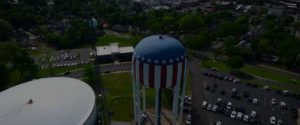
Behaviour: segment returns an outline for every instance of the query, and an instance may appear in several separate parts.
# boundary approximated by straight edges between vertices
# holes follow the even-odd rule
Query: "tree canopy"
[[[187,32],[199,31],[202,26],[204,25],[204,21],[203,20],[199,15],[195,14],[188,14],[184,16],[179,20],[178,24],[179,22],[179,26],[182,31]]]
[[[226,65],[233,69],[239,69],[243,67],[244,65],[244,59],[242,57],[238,56],[233,56],[229,58],[226,64],[228,64]]]
[[[201,33],[194,35],[188,35],[184,37],[184,42],[186,45],[188,47],[192,49],[202,49],[208,47],[210,47],[212,44],[212,40],[211,36],[207,33],[205,32],[201,32]]]
[[[7,41],[9,38],[12,32],[12,27],[10,23],[5,20],[1,19],[0,20],[0,42],[3,41]]]

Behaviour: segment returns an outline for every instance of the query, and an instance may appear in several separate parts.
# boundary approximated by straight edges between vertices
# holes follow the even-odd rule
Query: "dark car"
[[[213,88],[217,88],[218,86],[218,85],[214,83],[213,86]]]
[[[224,89],[220,91],[220,93],[221,95],[225,95],[226,94]]]
[[[230,116],[231,111],[229,109],[225,109],[224,112],[224,113],[226,116]]]
[[[208,84],[205,88],[206,90],[210,91],[211,89],[211,88]]]
[[[243,97],[246,98],[250,97],[249,96],[249,93],[245,91],[243,93]]]

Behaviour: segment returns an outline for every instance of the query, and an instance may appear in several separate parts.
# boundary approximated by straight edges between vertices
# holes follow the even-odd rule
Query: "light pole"
[[[98,109],[99,113],[101,120],[101,125],[109,125],[110,123],[108,117],[107,106],[106,101],[106,97],[102,83],[101,76],[101,70],[99,64],[100,64],[100,60],[97,57],[97,52],[96,35],[96,31],[97,23],[96,19],[92,18],[92,12],[91,0],[89,0],[88,5],[88,9],[87,22],[89,27],[90,35],[90,39],[93,44],[94,44],[92,48],[95,53],[94,56],[94,65],[96,78],[95,81],[94,89],[98,96],[97,96],[99,107],[101,109]]]

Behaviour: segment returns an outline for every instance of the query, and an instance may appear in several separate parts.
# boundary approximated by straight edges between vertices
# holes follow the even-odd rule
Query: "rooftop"
[[[97,49],[97,56],[108,55],[122,53],[132,53],[134,52],[134,48],[130,46],[124,47],[120,47],[119,48],[118,43],[113,43],[108,46],[98,46]]]
[[[14,87],[8,89],[0,93],[0,123],[4,125],[69,125],[80,125],[84,124],[92,112],[95,105],[95,95],[91,87],[82,81],[70,78],[58,77],[52,78],[46,78],[35,80],[18,85]]]

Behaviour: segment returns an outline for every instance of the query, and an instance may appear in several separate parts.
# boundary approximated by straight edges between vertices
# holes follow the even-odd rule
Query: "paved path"
[[[287,73],[293,75],[300,77],[300,74],[286,70],[277,68],[275,67],[268,66],[266,65],[260,64],[257,66],[271,70],[275,70],[275,71]]]
[[[205,99],[204,98],[203,85],[201,82],[202,81],[200,77],[198,76],[201,76],[201,73],[197,64],[200,63],[200,60],[195,58],[192,58],[190,61],[190,69],[189,69],[191,74],[192,92],[192,101],[193,99],[192,107],[193,111],[192,109],[193,116],[192,114],[192,125],[208,125],[208,122],[206,114],[204,112],[200,112],[200,110],[201,110],[199,105],[201,105],[201,100]]]

